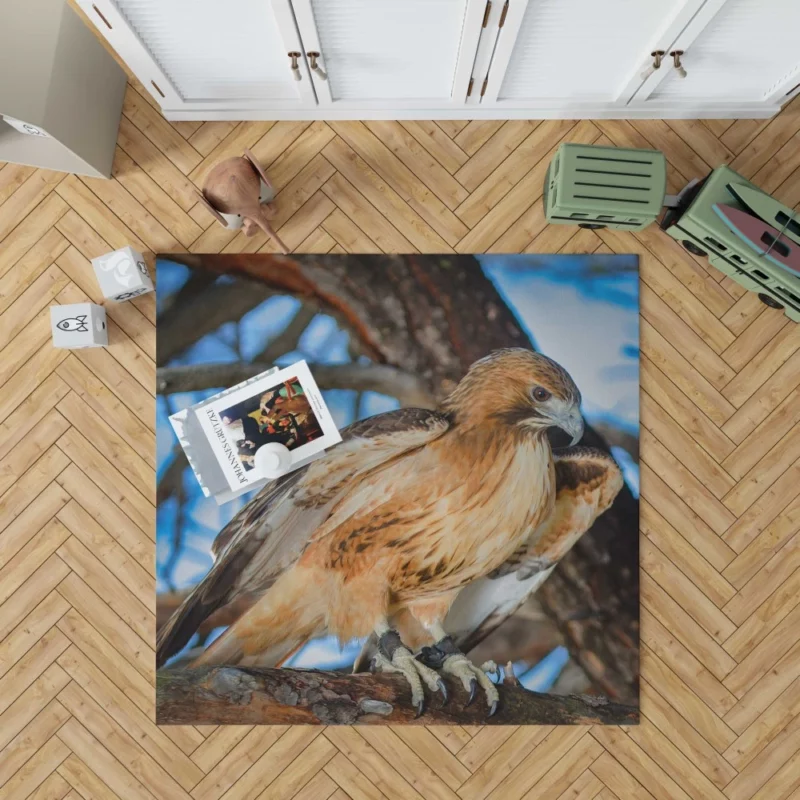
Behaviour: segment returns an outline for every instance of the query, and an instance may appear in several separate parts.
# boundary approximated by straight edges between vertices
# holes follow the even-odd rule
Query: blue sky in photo
[[[590,423],[603,421],[638,435],[638,277],[636,256],[478,255],[483,270],[516,315],[538,350],[555,359],[571,373],[582,393],[584,413]],[[249,499],[248,494],[222,506],[203,495],[190,468],[183,475],[184,504],[179,510],[175,497],[157,509],[157,590],[178,589],[195,584],[211,567],[210,545],[218,532]],[[274,336],[281,332],[299,307],[299,301],[289,296],[273,296],[245,315],[238,325],[229,322],[197,342],[169,365],[235,361],[254,358]],[[304,333],[296,350],[277,359],[280,366],[302,359],[318,363],[344,363],[350,361],[347,332],[332,317],[319,312]],[[354,391],[339,390],[322,392],[338,426],[398,407],[396,399],[368,391],[359,398]],[[177,443],[167,416],[226,387],[157,397],[157,461],[159,478],[171,461]],[[188,279],[189,269],[161,258],[157,265],[159,312]],[[325,658],[307,650],[297,654],[298,665],[344,663],[353,656],[348,650],[341,655],[332,643],[319,640],[314,646]],[[614,453],[634,494],[638,493],[638,465],[618,447]],[[180,551],[174,552],[174,532],[179,524],[182,531]]]

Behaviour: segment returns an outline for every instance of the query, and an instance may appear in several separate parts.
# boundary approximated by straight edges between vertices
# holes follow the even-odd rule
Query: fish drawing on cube
[[[51,327],[54,347],[72,349],[107,346],[108,338],[105,309],[101,306],[87,302],[70,305],[56,305],[50,307]]]
[[[104,298],[118,302],[126,301],[143,294],[153,291],[154,287],[143,256],[131,247],[127,246],[117,250],[92,259],[93,267]]]

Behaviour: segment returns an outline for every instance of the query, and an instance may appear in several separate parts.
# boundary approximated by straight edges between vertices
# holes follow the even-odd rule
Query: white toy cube
[[[153,291],[154,287],[142,255],[129,246],[120,249],[93,259],[92,262],[98,282],[104,297],[119,302],[131,299],[137,296]]]
[[[102,307],[89,302],[69,305],[56,305],[50,307],[51,321],[51,327],[54,347],[70,349],[105,346],[109,343],[106,322],[106,310]]]

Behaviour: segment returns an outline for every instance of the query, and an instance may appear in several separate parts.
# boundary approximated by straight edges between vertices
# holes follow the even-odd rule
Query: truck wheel
[[[761,302],[770,307],[776,309],[784,309],[784,306],[779,302],[770,296],[764,293],[759,293],[758,297],[761,301]]]
[[[606,228],[606,225],[593,223],[578,223],[578,227],[586,229],[602,229]]]
[[[689,240],[683,240],[682,243],[683,247],[689,252],[699,257],[703,257],[707,256],[707,252],[703,250],[691,241]]]

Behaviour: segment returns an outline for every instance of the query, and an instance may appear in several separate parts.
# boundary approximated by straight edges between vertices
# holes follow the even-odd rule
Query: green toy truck
[[[712,171],[708,177],[682,196],[677,207],[667,209],[660,224],[661,229],[678,241],[690,252],[698,256],[707,256],[712,265],[744,287],[757,293],[762,302],[774,308],[783,308],[787,316],[795,322],[800,322],[800,274],[795,275],[763,258],[724,223],[713,207],[721,203],[747,212],[733,192],[728,189],[728,185],[743,185],[761,192],[758,188],[727,166],[721,166]]]
[[[745,288],[756,293],[766,305],[784,310],[789,319],[800,323],[800,273],[777,263],[783,260],[782,251],[791,250],[795,263],[800,242],[800,221],[791,209],[786,209],[729,167],[721,165],[701,181],[693,181],[677,196],[666,196],[666,159],[659,151],[567,144],[561,144],[549,167],[545,179],[543,199],[547,221],[556,224],[575,224],[587,228],[610,228],[637,231],[656,221],[667,204],[659,227],[694,255],[708,258],[711,264]],[[766,238],[750,242],[724,220],[745,211],[751,223],[758,217]],[[756,204],[781,209],[768,219],[759,208],[746,207],[738,197],[742,192],[762,201]]]

